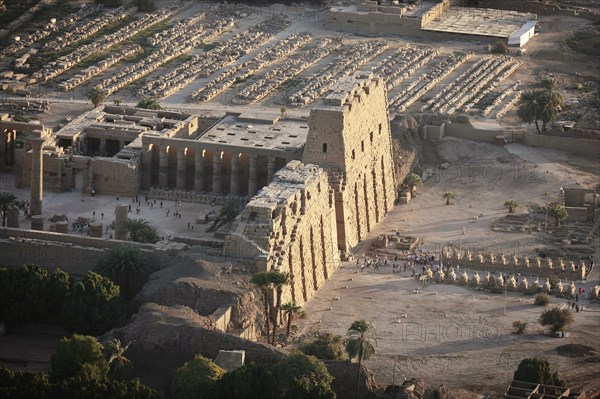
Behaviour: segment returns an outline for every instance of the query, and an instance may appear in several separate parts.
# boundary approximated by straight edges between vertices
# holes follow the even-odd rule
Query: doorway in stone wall
[[[73,177],[74,183],[74,187],[73,187],[76,192],[82,192],[83,186],[83,171],[79,169],[75,170],[74,171],[74,179]]]

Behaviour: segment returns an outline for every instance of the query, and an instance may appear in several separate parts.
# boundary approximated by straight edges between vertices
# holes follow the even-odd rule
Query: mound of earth
[[[166,268],[152,274],[143,288],[133,300],[136,307],[149,302],[167,306],[182,305],[192,309],[200,315],[209,316],[222,306],[231,306],[231,317],[228,329],[241,330],[255,325],[259,313],[254,300],[254,295],[249,288],[248,275],[232,272],[236,268],[231,263],[220,261],[213,262],[198,258],[192,253],[177,256]]]
[[[597,351],[593,347],[585,345],[577,344],[567,344],[557,347],[556,349],[559,355],[566,357],[573,357],[573,358],[585,356],[593,356],[597,355]]]
[[[221,350],[244,350],[246,354],[246,362],[267,363],[275,362],[287,353],[273,347],[250,341],[231,334],[219,331],[214,328],[214,322],[210,317],[200,316],[194,310],[184,306],[164,306],[154,303],[147,303],[140,306],[137,314],[133,316],[131,322],[124,327],[112,330],[99,339],[102,341],[115,338],[131,345],[127,353],[134,366],[137,375],[143,382],[159,390],[168,391],[173,376],[177,368],[198,354],[214,360]]]

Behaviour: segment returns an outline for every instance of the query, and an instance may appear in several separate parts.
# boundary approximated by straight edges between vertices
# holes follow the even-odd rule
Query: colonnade
[[[295,158],[291,156],[281,157],[277,152],[273,155],[253,153],[241,150],[223,150],[212,148],[204,148],[144,143],[142,154],[142,189],[153,187],[165,188],[170,187],[180,190],[193,190],[199,192],[210,192],[216,194],[247,195],[253,196],[263,187],[271,181],[276,171]]]

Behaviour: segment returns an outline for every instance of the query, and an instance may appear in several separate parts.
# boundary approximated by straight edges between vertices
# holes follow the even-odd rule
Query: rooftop
[[[507,38],[520,29],[524,24],[537,18],[535,14],[503,10],[462,7],[450,7],[441,17],[432,21],[425,26],[422,30],[441,32]]]
[[[308,121],[295,119],[281,119],[281,114],[271,113],[228,114],[198,138],[198,141],[206,143],[219,143],[247,148],[252,147],[293,151],[302,150],[306,141],[308,132]]]
[[[258,194],[249,201],[248,206],[253,207],[275,209],[279,204],[284,202],[307,187],[319,174],[321,170],[318,166],[311,164],[304,164],[300,161],[294,161],[290,162],[276,173],[271,183],[260,190]]]

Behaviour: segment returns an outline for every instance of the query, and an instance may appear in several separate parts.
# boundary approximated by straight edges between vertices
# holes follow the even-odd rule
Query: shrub
[[[574,317],[572,312],[568,309],[563,309],[556,307],[546,311],[541,314],[540,319],[540,324],[544,326],[550,326],[552,332],[562,331],[562,329],[570,324],[574,321]]]
[[[513,322],[513,326],[515,330],[515,332],[514,333],[518,335],[522,335],[525,331],[528,323],[520,320],[518,320]]]
[[[329,360],[340,360],[345,359],[345,352],[343,338],[338,335],[334,335],[330,333],[325,333],[317,336],[315,339],[305,340],[299,345],[299,350],[305,354],[314,356],[320,359]]]
[[[175,398],[182,399],[191,399],[210,398],[216,381],[220,380],[225,373],[223,369],[210,360],[200,355],[196,355],[194,359],[186,363],[177,370],[173,382],[173,393]]]
[[[514,380],[558,386],[567,386],[564,382],[560,380],[557,373],[551,371],[549,363],[546,360],[537,358],[527,358],[522,360],[514,374]]]
[[[551,298],[548,294],[542,293],[538,294],[537,294],[534,301],[534,304],[540,306],[546,306],[551,302]]]

